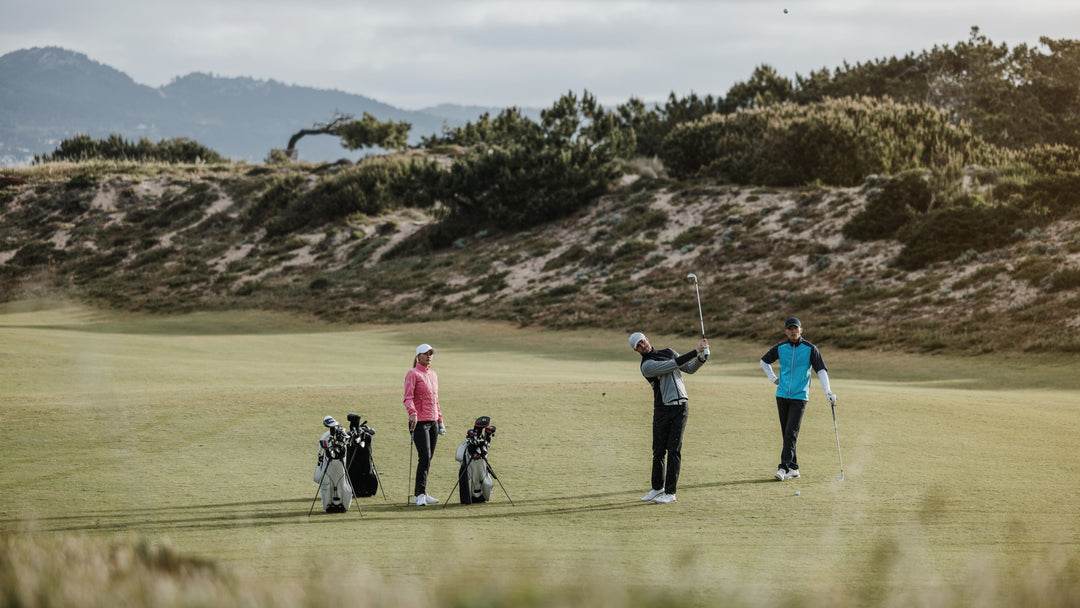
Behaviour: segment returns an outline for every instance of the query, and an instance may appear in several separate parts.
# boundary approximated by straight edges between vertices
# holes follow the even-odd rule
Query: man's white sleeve
[[[828,394],[832,392],[830,386],[828,374],[826,369],[821,369],[823,370],[818,371],[818,376],[824,391]]]
[[[777,378],[770,364],[767,363],[763,360],[758,360],[763,370],[771,382],[775,383],[777,382]]]

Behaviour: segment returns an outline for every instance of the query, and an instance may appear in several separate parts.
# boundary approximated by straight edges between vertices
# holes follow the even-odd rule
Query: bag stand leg
[[[488,473],[498,482],[504,493],[507,497],[509,501],[512,506],[516,506],[513,502],[506,490],[501,481],[495,473],[486,457],[483,458],[487,468]]]
[[[462,466],[458,477],[450,493],[446,499],[443,504],[444,510],[449,503],[452,496],[454,492],[462,481],[463,477],[467,474],[467,470],[468,470],[466,466]]]
[[[350,487],[350,491],[352,495],[352,502],[357,505],[357,510],[360,516],[363,517],[362,510],[359,504],[358,497],[356,496],[355,489],[349,481],[348,476],[348,462],[347,457],[343,459],[343,482],[348,483]]]
[[[388,501],[387,497],[385,493],[385,489],[382,484],[377,468],[374,461],[374,457],[372,453],[371,460],[372,468],[375,474],[376,479],[384,497],[384,502]],[[410,458],[410,470],[411,468],[411,456]]]
[[[310,517],[313,511],[314,506],[319,497],[319,494],[321,490],[323,480],[324,480],[328,468],[327,466],[324,470],[323,474],[320,478],[317,488],[316,493],[311,505],[308,516]]]

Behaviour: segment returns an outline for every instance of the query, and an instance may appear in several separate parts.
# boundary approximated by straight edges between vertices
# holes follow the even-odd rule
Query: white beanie
[[[629,338],[630,347],[633,349],[636,349],[638,343],[647,337],[641,332],[636,332],[631,334]]]
[[[425,353],[430,352],[434,353],[435,349],[428,344],[424,343],[419,345],[416,350],[416,355],[418,356]]]

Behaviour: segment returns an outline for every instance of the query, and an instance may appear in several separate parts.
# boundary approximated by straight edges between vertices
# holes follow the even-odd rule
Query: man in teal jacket
[[[796,447],[797,440],[808,397],[812,371],[816,372],[830,404],[835,406],[836,396],[831,390],[826,366],[817,347],[802,338],[802,327],[799,318],[791,317],[785,322],[785,332],[787,339],[772,347],[760,360],[760,364],[769,379],[777,386],[776,399],[783,440],[780,464],[774,478],[780,480],[800,478]],[[773,362],[780,362],[780,376],[776,376],[772,368]]]

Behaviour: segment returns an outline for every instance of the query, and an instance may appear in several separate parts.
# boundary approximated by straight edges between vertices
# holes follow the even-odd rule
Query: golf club
[[[700,297],[700,293],[698,287],[698,279],[695,273],[691,273],[687,275],[687,278],[693,278],[695,286],[695,290],[697,297],[697,301],[699,312],[699,317],[701,324],[701,336],[703,340],[706,338],[702,311]]]
[[[414,431],[410,430],[409,460],[407,483],[412,483],[412,457],[411,457],[413,450],[413,435]],[[406,505],[411,504],[411,494],[409,489],[407,487],[406,498]]]
[[[840,470],[840,476],[837,481],[844,481],[844,474],[841,450],[840,447],[840,443],[835,413],[835,405],[831,405],[832,415],[833,420],[834,424],[834,429],[836,437]]]

